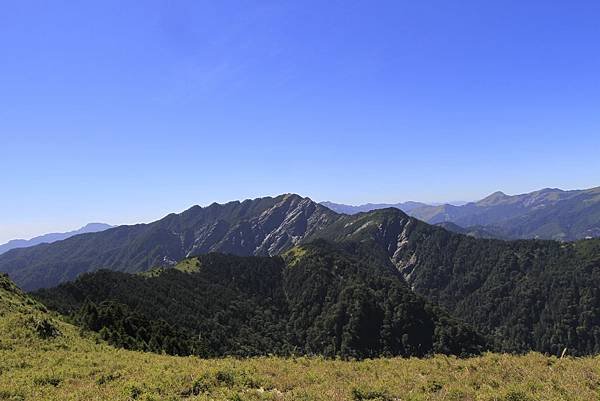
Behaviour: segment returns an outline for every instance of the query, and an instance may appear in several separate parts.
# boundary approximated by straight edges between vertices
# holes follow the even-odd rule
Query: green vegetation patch
[[[190,273],[196,272],[200,269],[201,265],[199,258],[195,257],[196,258],[191,258],[185,259],[181,261],[173,267],[176,269],[183,272]]]

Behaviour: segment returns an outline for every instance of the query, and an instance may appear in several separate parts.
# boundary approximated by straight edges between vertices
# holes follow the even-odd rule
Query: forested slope
[[[105,271],[85,275],[74,282],[37,292],[35,296],[50,307],[64,313],[72,313],[78,322],[91,329],[103,331],[105,338],[114,344],[130,348],[156,350],[156,344],[166,344],[163,348],[166,352],[193,353],[208,356],[228,355],[309,354],[363,358],[386,355],[425,355],[431,353],[466,355],[480,352],[485,342],[472,329],[451,318],[443,311],[413,293],[384,253],[373,252],[372,248],[354,244],[347,250],[321,240],[292,250],[282,257],[241,257],[213,254],[186,261],[176,268],[135,275]],[[165,322],[168,326],[183,331],[174,341],[161,335],[162,325],[152,333],[144,322],[144,332],[125,324],[132,319],[125,311],[135,313],[136,319]]]
[[[170,401],[175,400],[311,400],[318,401],[397,400],[401,399],[443,401],[451,399],[486,400],[559,400],[586,401],[595,399],[599,390],[598,358],[555,358],[533,353],[522,356],[487,354],[483,356],[463,359],[437,355],[430,358],[385,358],[346,361],[322,358],[287,358],[265,357],[243,359],[235,358],[206,359],[155,354],[114,348],[87,334],[81,335],[77,327],[63,322],[60,316],[53,315],[21,291],[6,276],[0,275],[0,399],[45,401],[66,400],[80,401],[99,400],[123,401],[140,400]]]
[[[572,243],[536,240],[505,241],[489,239],[479,239],[446,231],[411,218],[396,209],[385,209],[341,218],[319,234],[337,242],[352,241],[371,242],[385,251],[413,289],[427,299],[448,309],[453,316],[471,324],[493,341],[495,349],[501,351],[520,351],[535,350],[559,355],[565,347],[575,354],[600,353],[600,239],[584,240]]]

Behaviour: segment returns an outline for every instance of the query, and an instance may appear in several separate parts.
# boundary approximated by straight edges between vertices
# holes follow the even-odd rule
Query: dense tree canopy
[[[462,355],[478,353],[484,345],[481,337],[468,327],[452,319],[445,313],[413,293],[383,252],[376,252],[357,245],[344,249],[322,241],[299,248],[295,248],[283,257],[241,257],[211,254],[180,264],[179,268],[156,271],[141,275],[104,271],[85,275],[74,282],[36,293],[37,297],[51,307],[72,315],[87,328],[98,332],[111,343],[124,347],[180,354],[193,353],[206,356],[280,354],[315,354],[359,358],[386,355],[425,355],[432,352]]]
[[[490,239],[479,239],[455,233],[411,219],[397,209],[385,209],[341,218],[323,231],[321,235],[340,244],[348,240],[370,246],[373,252],[384,251],[405,278],[412,289],[427,300],[443,307],[455,317],[473,326],[490,340],[495,350],[510,352],[524,352],[532,350],[558,355],[566,348],[571,355],[600,353],[600,239],[591,239],[568,243],[554,241],[532,240],[505,241]]]
[[[600,353],[600,240],[585,240],[574,243],[562,243],[550,241],[515,241],[479,240],[440,232],[423,242],[414,254],[417,261],[410,279],[413,289],[433,302],[437,302],[449,309],[453,315],[471,324],[494,341],[494,348],[500,351],[513,351],[522,352],[533,350],[559,355],[565,347],[570,354],[580,355]],[[425,250],[435,246],[439,251],[434,253]]]

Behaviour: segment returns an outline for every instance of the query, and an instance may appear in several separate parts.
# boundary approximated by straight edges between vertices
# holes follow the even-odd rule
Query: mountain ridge
[[[497,191],[480,200],[460,205],[447,204],[435,205],[423,205],[403,210],[410,215],[431,224],[453,223],[462,228],[456,231],[460,233],[466,232],[472,235],[493,236],[502,239],[550,239],[568,241],[600,236],[600,187],[579,190],[563,190],[556,188],[546,188],[528,193],[513,195],[508,195],[501,191]],[[328,203],[347,214],[351,214],[368,209],[374,210],[387,205],[381,204],[371,204],[358,207]]]
[[[334,212],[310,200],[295,194],[285,194],[278,196],[234,201],[223,204],[214,203],[206,207],[194,206],[178,214],[172,213],[152,223],[116,227],[102,232],[80,235],[52,244],[43,244],[30,248],[14,249],[0,256],[0,271],[6,272],[22,287],[28,290],[55,285],[73,279],[81,273],[106,268],[113,270],[131,272],[147,270],[156,266],[169,266],[186,257],[212,252],[230,253],[243,256],[256,255],[276,255],[296,244],[302,239],[311,234],[337,216]]]
[[[431,205],[426,203],[411,201],[401,202],[393,204],[383,203],[368,203],[355,206],[331,202],[332,201],[324,201],[319,203],[338,213],[345,214],[355,214],[361,212],[367,212],[373,210],[393,207],[401,210],[405,212],[408,212],[414,209]]]
[[[246,256],[270,256],[280,254],[296,245],[322,237],[335,242],[359,238],[377,241],[389,251],[389,257],[408,276],[411,256],[403,254],[402,249],[409,245],[409,235],[415,230],[426,236],[434,236],[444,228],[432,226],[395,208],[378,209],[351,215],[339,214],[308,198],[295,194],[285,194],[277,196],[234,201],[223,204],[214,203],[206,207],[194,206],[178,214],[172,213],[152,223],[117,227],[98,233],[84,234],[51,244],[42,244],[31,248],[15,249],[0,256],[0,271],[9,273],[12,279],[27,290],[53,286],[73,279],[82,273],[105,269],[128,272],[144,271],[159,266],[170,266],[187,257],[213,252]],[[484,204],[501,202],[503,209],[514,202],[521,211],[525,200],[531,205],[540,205],[548,200],[573,199],[580,203],[578,196],[596,196],[600,201],[600,188],[586,191],[557,192],[552,189],[537,191],[524,199],[497,193],[485,200]],[[480,226],[462,229],[446,224],[446,228],[471,236],[511,238],[501,226]],[[551,213],[550,208],[536,208],[540,227],[544,222],[552,220],[543,213]],[[562,216],[579,212],[568,203],[561,204],[564,208]],[[483,211],[493,218],[497,213],[497,209],[484,207]],[[590,207],[594,210],[600,203],[592,202]],[[461,208],[478,207],[471,203]],[[519,235],[526,236],[527,232],[523,230]],[[577,224],[570,227],[579,230]],[[555,227],[550,225],[549,232]],[[462,207],[452,206],[456,210]]]

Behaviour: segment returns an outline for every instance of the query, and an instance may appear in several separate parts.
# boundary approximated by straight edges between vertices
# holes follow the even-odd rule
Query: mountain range
[[[50,233],[35,237],[29,240],[19,239],[12,240],[0,245],[0,255],[12,249],[29,247],[44,243],[50,243],[63,240],[76,235],[95,232],[99,232],[114,227],[110,225],[102,223],[90,223],[79,229],[62,233]]]
[[[416,202],[407,202],[392,205],[415,217],[431,224],[443,224],[445,228],[458,232],[485,238],[492,237],[502,239],[522,239],[533,238],[569,241],[600,236],[600,187],[590,189],[566,191],[554,188],[548,188],[529,193],[511,196],[500,192],[496,192],[481,200],[460,205],[447,204],[437,205],[429,205]],[[370,204],[359,206],[354,206],[322,202],[327,206],[340,213],[351,214],[387,207],[387,204]]]
[[[151,224],[123,225],[100,232],[75,236],[59,242],[12,250],[0,256],[0,271],[6,272],[23,288],[27,290],[52,286],[75,279],[79,274],[104,268],[118,271],[133,272],[143,271],[158,266],[169,266],[186,257],[212,252],[228,253],[242,256],[257,255],[278,255],[336,220],[339,215],[323,206],[297,195],[288,194],[275,197],[269,197],[211,205],[206,207],[195,206],[179,214],[170,214]]]
[[[35,293],[44,303],[64,313],[73,313],[117,344],[150,346],[125,326],[131,313],[146,329],[181,339],[181,347],[206,347],[190,340],[220,327],[237,342],[208,342],[215,355],[260,353],[260,349],[284,354],[294,349],[307,353],[338,355],[344,343],[349,355],[364,356],[385,354],[391,348],[396,355],[411,355],[447,347],[457,354],[480,347],[479,334],[493,351],[518,352],[537,350],[558,355],[567,346],[573,354],[600,353],[600,239],[565,242],[542,240],[504,240],[477,238],[423,222],[393,207],[350,215],[337,213],[300,195],[288,194],[193,208],[148,224],[115,227],[102,232],[79,235],[54,243],[12,250],[0,256],[0,271],[5,272],[27,291],[55,287]],[[385,343],[391,326],[383,317],[372,327],[367,324],[373,316],[405,316],[441,307],[440,312],[423,312],[421,331],[449,318],[437,331],[450,329],[448,343],[424,334],[428,342],[420,352],[409,334],[405,343]],[[229,312],[209,309],[211,301],[227,305],[235,300],[235,308]],[[279,339],[273,340],[251,322],[263,322]],[[191,266],[191,277],[170,273],[182,266]],[[312,341],[301,343],[291,335],[296,330]],[[173,329],[152,325],[157,318],[166,321]],[[468,326],[463,329],[451,329],[453,318]],[[190,319],[205,321],[204,326],[185,326]],[[366,337],[378,338],[378,343],[359,343]],[[485,201],[492,205],[504,199],[503,195]],[[357,321],[344,320],[358,312],[362,317]],[[177,292],[184,296],[180,301],[169,301]],[[326,338],[337,338],[335,344],[323,345]],[[393,338],[409,328],[404,322]],[[188,303],[191,312],[178,312]],[[219,316],[213,328],[210,316]],[[112,323],[97,318],[106,314]],[[190,280],[188,287],[176,280]],[[206,305],[197,310],[191,304]],[[249,335],[252,342],[242,342]]]
[[[61,281],[64,285],[36,293],[42,302],[64,313],[80,313],[86,298],[103,308],[101,314],[117,315],[115,326],[96,326],[119,332],[130,308],[148,321],[163,320],[190,333],[182,338],[197,338],[198,332],[216,332],[219,338],[240,330],[253,341],[209,342],[217,354],[253,354],[261,349],[285,354],[290,347],[308,353],[338,355],[346,325],[361,327],[364,338],[385,338],[384,320],[373,320],[374,316],[416,313],[416,304],[403,296],[390,304],[402,307],[395,313],[386,305],[392,292],[386,281],[367,281],[370,274],[390,278],[424,299],[475,330],[494,351],[523,352],[534,350],[556,354],[568,347],[572,354],[600,353],[600,240],[584,240],[572,243],[536,240],[507,241],[477,238],[452,232],[416,219],[395,208],[383,209],[352,215],[336,214],[297,194],[194,209],[146,226],[143,236],[134,225],[126,234],[121,227],[98,233],[77,237],[38,248],[37,254],[27,254],[22,250],[10,251],[32,261],[9,273],[27,289],[46,287]],[[247,269],[241,268],[217,279],[195,276],[205,287],[191,283],[185,291],[177,281],[194,279],[156,272],[148,266],[178,266],[170,261],[175,252],[200,257],[199,276],[220,271],[224,274],[233,266],[259,266]],[[190,230],[206,246],[194,248],[195,241],[162,242],[170,236],[155,233],[172,233],[192,216],[202,216]],[[224,210],[240,212],[251,221],[233,219],[219,235],[206,242],[206,231],[217,224],[215,216],[225,217]],[[345,303],[334,304],[351,291],[363,318],[351,324],[335,311],[349,310]],[[208,263],[201,255],[215,251],[251,255],[246,261],[223,259],[208,271],[202,268]],[[384,349],[370,343],[352,348],[350,354],[362,357],[384,354]],[[469,338],[456,349],[466,352],[481,343],[466,328],[459,331]],[[302,307],[290,314],[292,288],[303,294]],[[300,344],[296,339],[285,340],[290,331],[311,335],[315,342]],[[258,297],[251,288],[277,289],[288,295],[282,298],[270,292]],[[216,313],[220,317],[214,326],[187,326],[183,322],[201,320],[207,325]],[[278,341],[274,341],[251,322],[261,322],[277,334]],[[120,246],[136,248],[137,252],[125,253],[116,247],[112,231],[119,233]],[[92,273],[107,263],[98,261],[114,261],[110,269],[127,273],[108,272]],[[312,259],[305,275],[296,276],[296,258],[302,267]],[[222,302],[223,309],[196,309],[193,304],[205,305]],[[117,312],[100,304],[108,299],[120,303]],[[146,271],[143,282],[124,275]],[[333,348],[319,348],[316,344],[335,339]],[[147,259],[139,259],[143,249],[154,250]],[[352,329],[346,336],[357,340],[362,336]],[[236,291],[223,300],[218,299],[231,287]],[[393,348],[398,355],[412,354],[401,348]],[[67,283],[85,271],[92,272],[71,283]],[[234,310],[227,312],[232,300],[237,299]],[[366,286],[360,296],[354,286]],[[189,305],[190,313],[180,312],[184,305]],[[179,302],[172,294],[186,294]],[[270,231],[266,232],[265,220],[271,221]],[[315,319],[321,322],[315,327],[308,324]],[[398,332],[409,329],[404,322]],[[3,269],[7,260],[0,257]],[[368,321],[379,322],[370,328]],[[282,244],[275,248],[264,244]],[[276,326],[277,321],[287,328]]]
[[[427,220],[447,230],[480,238],[553,237],[560,231],[559,239],[595,236],[600,228],[600,188],[580,191],[542,190],[526,195],[511,196],[495,193],[480,201],[462,205],[420,206],[411,210],[412,218],[396,208],[379,209],[353,214],[336,213],[323,205],[295,194],[291,194],[218,204],[214,203],[206,207],[194,206],[179,214],[170,214],[153,223],[114,227],[104,231],[79,235],[61,241],[8,251],[0,256],[0,271],[8,273],[19,285],[28,290],[52,286],[75,279],[81,273],[104,269],[128,272],[144,271],[154,267],[173,265],[184,258],[214,252],[244,256],[271,256],[278,255],[301,243],[323,237],[336,241],[353,239],[360,232],[369,232],[372,227],[379,227],[377,236],[390,236],[390,243],[383,244],[388,250],[393,261],[401,268],[395,252],[405,241],[406,229],[413,226],[433,228],[418,219]],[[381,214],[397,216],[395,226],[382,233],[379,218]],[[360,227],[356,233],[351,230]]]
[[[393,204],[383,203],[376,203],[378,204],[369,203],[356,206],[336,203],[328,201],[320,202],[320,204],[338,213],[345,214],[354,214],[362,212],[368,212],[374,210],[388,208],[396,208],[408,213],[413,210],[425,207],[432,206],[431,204],[411,201],[403,202]]]

